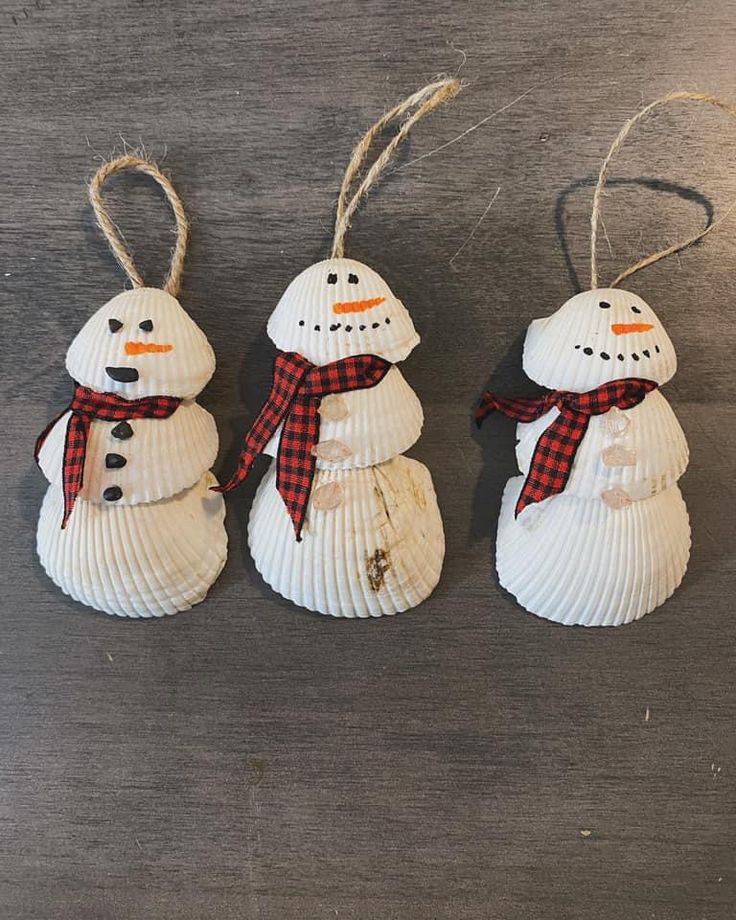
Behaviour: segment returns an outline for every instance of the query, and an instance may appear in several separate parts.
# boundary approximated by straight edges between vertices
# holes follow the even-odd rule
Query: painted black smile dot
[[[655,349],[656,353],[660,354],[660,347],[657,345],[655,345]]]
[[[330,331],[335,331],[339,329],[341,325],[340,323],[330,324]]]
[[[586,355],[592,355],[593,353],[593,349],[589,347],[585,347],[583,350]]]
[[[139,322],[139,327],[142,331],[149,332],[153,330],[153,321],[149,319]]]
[[[631,306],[632,313],[633,312],[637,314],[641,314],[641,312],[642,312],[640,308],[636,306]]]
[[[381,323],[375,322],[371,324],[373,329],[379,328],[380,324]]]
[[[600,353],[600,357],[605,360],[609,360],[610,359],[610,355],[603,351]]]
[[[385,320],[386,325],[389,325],[391,321],[389,317],[388,316]]]
[[[624,355],[622,354],[618,354],[617,356],[618,360],[623,361],[624,361]]]
[[[126,465],[127,459],[122,455],[115,453],[107,453],[105,457],[105,466],[109,469],[116,469],[121,468]]]
[[[349,324],[345,326],[345,331],[347,332],[351,332],[353,327]]]
[[[112,318],[108,319],[109,332],[115,333],[119,331],[122,327],[123,323],[117,319]]]
[[[139,378],[139,373],[136,368],[128,367],[115,367],[109,366],[105,368],[105,370],[108,376],[115,381],[125,383],[136,382]]]
[[[111,502],[118,501],[122,496],[122,489],[118,486],[110,486],[104,490],[103,497],[106,501]]]
[[[126,440],[133,436],[133,430],[128,421],[122,421],[113,428],[110,434],[117,439],[122,440]]]
[[[632,353],[632,356],[633,360],[637,361],[640,359],[638,354],[636,353]]]
[[[598,306],[602,309],[609,309],[611,305],[610,304],[609,302],[604,301],[600,301]]]
[[[320,327],[321,328],[319,324],[316,324],[314,327],[314,331],[320,331]]]
[[[578,350],[582,347],[580,346],[582,345],[578,344],[574,346],[576,350]]]
[[[643,352],[642,352],[645,357],[650,358],[650,352],[648,349],[644,349]]]
[[[364,325],[360,325],[359,328],[360,331],[364,331],[366,328],[366,326]]]
[[[304,320],[300,320],[298,324],[301,328],[302,327],[305,325],[305,321]]]

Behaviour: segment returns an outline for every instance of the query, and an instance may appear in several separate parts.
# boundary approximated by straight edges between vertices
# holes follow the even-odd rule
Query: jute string
[[[145,283],[135,264],[119,229],[109,215],[102,198],[102,188],[107,179],[119,172],[127,170],[139,171],[146,174],[155,180],[163,190],[172,209],[176,220],[177,239],[172,254],[169,271],[164,284],[163,289],[174,297],[178,294],[182,277],[189,234],[189,224],[182,202],[170,181],[155,164],[139,157],[127,154],[101,165],[89,184],[89,196],[97,221],[117,260],[135,287],[144,287]]]
[[[343,257],[345,249],[345,236],[357,208],[385,169],[399,146],[407,136],[415,124],[442,103],[454,97],[461,89],[461,82],[453,78],[446,78],[429,84],[411,95],[389,111],[368,130],[356,147],[348,164],[338,199],[333,245],[331,254],[333,258]],[[351,197],[351,189],[375,139],[387,126],[416,107],[415,111],[405,120],[396,134],[374,162]]]
[[[655,100],[643,108],[624,124],[608,152],[601,167],[594,194],[591,218],[591,289],[597,288],[599,276],[597,254],[598,230],[602,198],[612,159],[622,146],[631,129],[654,109],[674,102],[689,101],[712,105],[731,115],[736,117],[736,108],[715,96],[689,91],[675,91]],[[736,206],[736,202],[731,205],[720,219],[709,224],[705,229],[682,241],[674,244],[635,263],[619,274],[609,286],[614,287],[641,269],[652,264],[691,245],[705,236],[721,224]]]

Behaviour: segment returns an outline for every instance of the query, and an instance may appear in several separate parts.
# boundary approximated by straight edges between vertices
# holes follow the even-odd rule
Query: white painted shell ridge
[[[506,483],[497,535],[496,562],[500,583],[532,614],[567,625],[614,626],[637,620],[663,603],[679,585],[687,568],[690,546],[690,529],[686,507],[677,486],[618,510],[609,509],[600,499],[582,498],[564,493],[546,500],[535,510],[537,516],[525,519],[529,509],[514,519],[514,508],[524,477],[517,477]]]
[[[185,610],[202,601],[224,565],[227,552],[227,536],[224,526],[225,509],[222,497],[208,490],[217,481],[207,472],[194,487],[166,500],[145,505],[116,507],[78,500],[66,530],[60,528],[63,506],[61,488],[49,485],[42,507],[37,530],[37,549],[40,560],[49,577],[68,595],[84,604],[109,614],[132,617],[159,617]]]
[[[297,352],[314,364],[322,365],[347,357],[362,354],[374,354],[394,363],[404,360],[420,340],[408,311],[382,278],[366,265],[351,259],[328,259],[307,268],[290,283],[268,321],[267,333],[278,349],[287,352]],[[379,305],[357,312],[334,313],[335,303],[365,302],[383,298]],[[359,278],[356,284],[349,283],[350,275]],[[327,281],[332,275],[337,279],[333,285]]]
[[[116,422],[92,421],[87,445],[83,485],[79,499],[97,502],[104,501],[102,494],[107,487],[117,484],[122,490],[122,497],[116,502],[116,506],[133,505],[168,498],[196,484],[215,461],[218,448],[218,434],[212,415],[194,401],[185,401],[167,419],[134,419],[129,421],[134,433],[130,439],[122,441],[112,435]],[[39,465],[49,482],[61,484],[65,437],[69,413],[65,413],[47,437],[39,455]],[[105,460],[107,453],[115,453],[125,458],[126,462],[122,468],[108,469]]]
[[[312,494],[326,483],[339,482],[344,498],[342,504],[330,511],[317,511],[311,501],[301,544],[297,542],[282,500],[275,487],[275,463],[260,484],[251,511],[248,532],[249,545],[258,571],[272,588],[296,604],[331,616],[360,617],[391,615],[415,606],[431,594],[439,579],[444,555],[444,539],[442,524],[429,472],[418,462],[400,456],[376,467],[351,470],[326,470],[317,472]]]
[[[421,433],[424,417],[421,403],[397,367],[392,367],[382,381],[374,387],[340,394],[346,413],[344,418],[331,420],[322,416],[320,423],[320,444],[334,440],[350,449],[350,454],[334,461],[317,459],[317,469],[347,469],[376,465],[405,452],[417,441]],[[276,456],[281,432],[280,428],[264,450],[267,455]]]

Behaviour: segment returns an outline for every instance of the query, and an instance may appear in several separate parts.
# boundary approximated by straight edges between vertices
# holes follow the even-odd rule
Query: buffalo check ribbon
[[[319,409],[322,398],[326,395],[373,387],[383,379],[391,367],[391,363],[375,355],[357,355],[319,366],[313,364],[297,353],[280,353],[275,360],[271,392],[246,436],[236,470],[228,482],[212,490],[227,493],[238,487],[246,478],[256,457],[262,452],[282,422],[283,426],[277,456],[277,487],[293,523],[297,541],[300,542],[317,461],[313,450],[319,439]]]
[[[92,420],[111,422],[145,418],[169,418],[181,403],[181,399],[168,396],[153,396],[129,400],[114,394],[98,392],[76,384],[71,403],[47,425],[36,441],[34,456],[37,463],[40,452],[47,435],[66,412],[70,412],[66,430],[63,458],[62,483],[64,500],[64,512],[61,527],[66,528],[76,500],[82,488],[87,443]]]
[[[515,518],[529,505],[542,501],[563,491],[567,483],[578,448],[586,432],[591,416],[603,414],[613,408],[628,409],[640,403],[646,395],[658,386],[654,381],[638,378],[625,378],[612,381],[584,393],[556,390],[538,397],[505,398],[485,391],[475,412],[476,423],[480,426],[486,417],[494,411],[499,411],[504,415],[519,422],[527,423],[537,420],[554,407],[559,408],[559,414],[543,432],[538,440],[532,457],[529,472],[521,490],[515,509]]]

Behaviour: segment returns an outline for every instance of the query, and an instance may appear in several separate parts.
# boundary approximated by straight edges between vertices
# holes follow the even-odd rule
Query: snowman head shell
[[[280,351],[298,353],[314,364],[321,365],[360,354],[374,354],[394,363],[404,360],[420,340],[408,311],[382,278],[372,269],[360,262],[347,258],[331,258],[315,264],[300,273],[287,287],[268,322],[267,333]]]
[[[114,393],[128,399],[159,395],[186,399],[195,397],[204,387],[214,373],[215,359],[213,351],[204,334],[173,296],[160,289],[141,287],[118,294],[98,310],[86,323],[70,345],[66,359],[67,371],[76,382],[99,392]]]
[[[651,307],[640,296],[615,288],[603,288],[582,292],[569,299],[551,316],[534,320],[529,326],[523,351],[523,367],[529,377],[541,385],[551,389],[585,392],[610,381],[630,377],[639,377],[664,385],[674,374],[678,365],[673,344]]]

